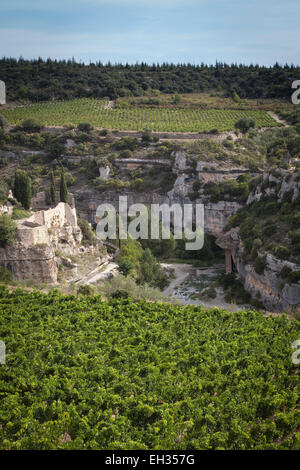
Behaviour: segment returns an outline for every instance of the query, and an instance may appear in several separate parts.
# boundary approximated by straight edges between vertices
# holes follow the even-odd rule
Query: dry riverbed
[[[162,267],[170,271],[172,270],[174,276],[169,285],[163,292],[164,295],[186,305],[202,305],[206,307],[217,307],[226,309],[230,311],[237,311],[247,307],[245,306],[230,304],[225,301],[222,287],[214,286],[214,284],[219,275],[224,271],[224,265],[217,265],[205,268],[196,268],[189,264],[162,264]],[[214,289],[215,298],[209,298],[208,293],[209,293],[208,288],[211,292]]]

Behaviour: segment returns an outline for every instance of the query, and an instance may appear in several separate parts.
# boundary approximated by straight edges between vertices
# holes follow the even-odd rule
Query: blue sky
[[[26,58],[47,57],[66,59],[73,57],[77,60],[110,62],[170,62],[213,63],[217,60],[229,63],[234,62],[253,63],[271,65],[277,62],[299,64],[299,30],[300,0],[294,0],[98,0],[1,0],[0,9],[0,56],[22,57]]]

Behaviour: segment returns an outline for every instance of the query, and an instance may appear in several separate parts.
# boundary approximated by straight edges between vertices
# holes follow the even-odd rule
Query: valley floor
[[[163,292],[164,295],[169,297],[173,300],[177,300],[186,305],[202,305],[206,307],[214,307],[223,308],[232,311],[237,311],[247,307],[245,306],[226,303],[224,296],[224,290],[220,287],[216,287],[215,290],[216,297],[210,299],[202,292],[209,288],[219,275],[224,268],[220,264],[205,268],[196,268],[189,264],[169,264],[163,263],[162,267],[173,271],[174,278],[169,285]]]

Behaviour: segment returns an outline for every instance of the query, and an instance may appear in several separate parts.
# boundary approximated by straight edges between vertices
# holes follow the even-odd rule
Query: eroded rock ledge
[[[40,283],[44,283],[53,284],[57,282],[58,269],[55,252],[57,250],[66,255],[75,254],[78,252],[82,238],[82,234],[77,222],[76,208],[72,208],[67,204],[60,202],[56,207],[46,210],[35,212],[31,217],[17,221],[16,241],[14,245],[0,248],[0,265],[4,266],[10,270],[16,280],[32,279]]]

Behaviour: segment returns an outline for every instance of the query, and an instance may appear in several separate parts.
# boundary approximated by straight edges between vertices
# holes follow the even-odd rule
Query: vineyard
[[[12,293],[0,288],[0,339],[6,342],[6,365],[0,365],[0,449],[283,449],[300,449],[299,369],[291,361],[291,343],[300,337],[300,321],[289,321],[284,317],[264,317],[261,313],[252,311],[231,313],[216,308],[206,311],[200,307],[190,306],[184,308],[168,304],[119,300],[102,302],[99,296],[89,297],[64,296],[56,291],[46,294],[36,291],[30,293],[17,289]]]
[[[147,128],[161,132],[202,132],[214,129],[225,131],[234,129],[235,122],[244,117],[254,118],[258,127],[269,127],[278,125],[274,119],[265,111],[259,110],[200,109],[191,109],[155,107],[151,108],[147,107],[109,108],[104,100],[88,99],[83,98],[70,101],[50,102],[17,107],[1,111],[10,124],[19,124],[26,119],[32,118],[44,125],[52,126],[77,125],[82,122],[88,122],[97,127],[116,130],[141,131]]]

